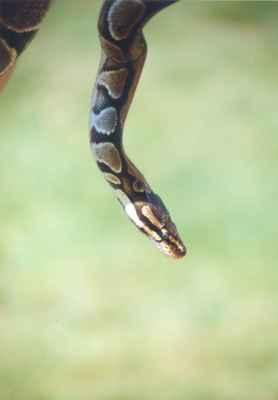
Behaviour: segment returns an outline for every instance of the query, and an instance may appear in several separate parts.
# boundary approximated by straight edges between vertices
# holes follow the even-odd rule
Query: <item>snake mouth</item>
[[[153,240],[155,243],[158,249],[164,254],[174,259],[178,259],[182,258],[186,255],[187,251],[185,246],[184,246],[182,242],[178,241],[175,243],[170,242],[165,240],[158,242],[154,240]]]

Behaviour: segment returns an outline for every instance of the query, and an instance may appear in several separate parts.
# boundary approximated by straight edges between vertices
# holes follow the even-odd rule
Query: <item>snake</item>
[[[15,68],[17,59],[31,41],[38,31],[41,23],[49,8],[52,0],[0,0],[0,90],[3,89]]]
[[[127,155],[123,145],[123,132],[126,119],[145,63],[147,52],[147,46],[143,31],[144,26],[155,14],[179,0],[102,0],[98,21],[98,33],[101,49],[101,58],[92,94],[89,121],[89,141],[96,162],[106,181],[113,189],[127,216],[135,226],[151,240],[162,253],[174,259],[178,259],[186,255],[186,249],[168,210],[159,195],[155,193],[143,175]],[[0,89],[4,87],[15,67],[17,58],[38,31],[42,20],[50,6],[52,0],[0,0]]]

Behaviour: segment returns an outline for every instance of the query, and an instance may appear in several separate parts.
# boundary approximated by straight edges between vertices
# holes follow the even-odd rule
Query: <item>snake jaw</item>
[[[163,241],[159,242],[155,242],[155,244],[160,251],[167,256],[168,256],[174,259],[179,259],[185,256],[186,252],[186,248],[184,246],[180,240],[180,242],[176,241],[176,243],[174,243],[166,241]]]
[[[186,253],[186,249],[177,231],[175,224],[169,219],[168,223],[161,229],[162,236],[162,240],[158,245],[159,250],[163,252],[164,254],[172,257],[173,258],[178,259],[184,257]]]
[[[176,226],[172,221],[170,215],[159,196],[152,192],[153,193],[148,194],[148,199],[152,201],[144,204],[136,213],[141,216],[141,221],[144,221],[143,228],[144,233],[146,233],[162,253],[173,258],[178,259],[184,257],[186,253],[186,249],[178,233]]]
[[[132,202],[130,198],[121,190],[116,190],[117,197],[129,218],[139,230],[147,236],[163,254],[174,259],[179,259],[185,256],[186,252],[186,249],[178,233],[175,225],[172,221],[168,212],[158,195],[157,195],[152,192],[148,194],[148,199],[152,199],[152,204],[149,200],[143,201],[138,201]]]
[[[184,245],[177,232],[177,230],[175,235],[170,234],[168,233],[166,238],[166,234],[161,232],[159,233],[152,231],[149,227],[146,232],[143,227],[143,232],[147,235],[159,250],[161,252],[165,255],[170,257],[174,259],[179,259],[185,256],[186,254],[186,249]],[[162,234],[162,236],[159,235]]]

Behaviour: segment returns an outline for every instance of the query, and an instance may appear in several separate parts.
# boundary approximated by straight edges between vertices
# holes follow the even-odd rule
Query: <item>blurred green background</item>
[[[59,0],[53,5],[36,39],[20,59],[15,74],[0,98],[1,137],[0,263],[0,398],[4,400],[250,400],[274,400],[278,398],[278,251],[277,247],[278,91],[278,2],[181,2],[158,15],[145,29],[149,44],[149,58],[127,123],[125,141],[127,150],[172,212],[189,250],[185,260],[176,262],[164,257],[129,223],[92,160],[88,144],[88,112],[91,89],[96,73],[100,53],[95,24],[100,1]]]

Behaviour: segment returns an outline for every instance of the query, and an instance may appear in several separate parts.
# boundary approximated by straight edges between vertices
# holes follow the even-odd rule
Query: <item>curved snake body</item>
[[[126,155],[123,147],[122,138],[124,123],[146,58],[147,48],[142,29],[146,22],[159,11],[177,0],[105,0],[102,6],[98,24],[99,34],[102,50],[102,57],[92,98],[92,109],[90,121],[90,140],[92,149],[98,165],[106,180],[114,189],[117,197],[129,218],[137,227],[141,231],[148,236],[163,253],[174,258],[179,258],[185,255],[185,248],[179,236],[175,225],[172,221],[169,213],[159,196],[153,191],[144,177]]]
[[[52,0],[0,0],[0,90],[3,88],[14,70],[17,58],[27,46],[39,29],[39,26],[47,11]]]
[[[185,253],[185,248],[180,238],[167,210],[159,196],[155,194],[143,176],[126,155],[123,148],[122,137],[124,123],[138,83],[146,56],[146,44],[142,31],[144,25],[151,17],[164,8],[178,0],[104,0],[101,9],[98,24],[99,36],[102,49],[102,57],[92,99],[90,119],[90,140],[92,149],[98,165],[106,180],[114,189],[118,199],[132,222],[157,245],[162,252],[174,258],[181,258]],[[0,91],[13,71],[18,57],[37,32],[40,24],[48,9],[52,0],[0,0]]]

